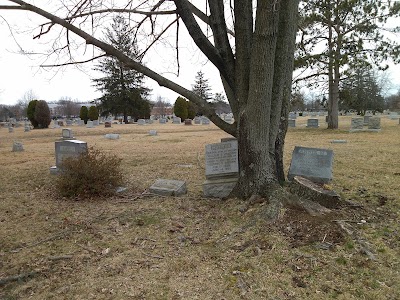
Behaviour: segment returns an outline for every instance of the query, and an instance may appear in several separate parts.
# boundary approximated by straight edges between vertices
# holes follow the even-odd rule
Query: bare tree
[[[73,55],[74,47],[83,41],[84,47],[93,46],[98,54],[80,61],[89,61],[101,56],[114,56],[127,68],[133,69],[156,81],[160,85],[176,92],[194,103],[220,128],[238,139],[240,175],[234,194],[242,198],[248,199],[257,195],[268,197],[270,204],[266,215],[276,218],[280,208],[288,198],[286,192],[279,183],[284,180],[283,163],[283,149],[287,126],[287,119],[290,96],[299,0],[268,0],[258,1],[255,9],[251,0],[222,1],[222,0],[207,1],[209,16],[204,13],[187,0],[160,1],[143,1],[139,4],[135,1],[123,1],[123,6],[117,7],[116,1],[61,1],[63,6],[50,11],[20,0],[8,0],[10,6],[2,5],[0,9],[28,10],[49,20],[40,26],[35,38],[44,38],[55,30],[59,29],[58,38],[53,47],[54,53],[58,56],[65,52],[69,55],[69,61],[57,65],[76,64],[78,60]],[[196,46],[218,70],[235,119],[233,124],[227,123],[217,116],[212,106],[189,89],[179,85],[140,63],[128,57],[121,51],[102,41],[101,30],[92,24],[106,24],[115,13],[120,13],[130,20],[133,34],[146,44],[142,55],[146,54],[150,48],[173,30],[179,31],[182,22]],[[179,35],[176,34],[176,56],[179,56]]]

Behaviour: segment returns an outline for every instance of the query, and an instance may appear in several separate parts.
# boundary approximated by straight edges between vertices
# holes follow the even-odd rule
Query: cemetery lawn
[[[275,224],[265,224],[258,215],[264,203],[257,203],[244,213],[239,212],[244,203],[239,199],[215,200],[202,198],[202,184],[205,179],[204,150],[206,144],[218,142],[228,135],[214,126],[159,124],[145,125],[115,125],[111,128],[98,127],[94,128],[71,126],[74,136],[94,147],[122,157],[127,191],[109,199],[62,199],[53,187],[54,175],[50,175],[49,168],[55,164],[54,141],[61,137],[61,129],[33,130],[25,133],[22,125],[10,134],[6,128],[0,129],[0,299],[375,299],[400,299],[400,126],[396,120],[382,118],[382,132],[349,133],[351,117],[339,117],[340,130],[327,131],[321,116],[319,129],[305,128],[306,118],[299,117],[295,128],[290,128],[286,138],[285,157],[287,170],[294,146],[325,148],[334,150],[333,182],[330,187],[355,204],[321,217],[314,217],[287,208]],[[183,197],[163,197],[146,194],[146,190],[158,178],[186,180],[189,192]],[[338,224],[337,220],[344,220],[353,227],[353,239]],[[11,152],[13,140],[22,141],[25,152]],[[120,140],[104,139],[105,133],[119,133]],[[347,140],[346,144],[332,144],[331,140]],[[157,130],[158,136],[148,136],[149,129]],[[253,220],[259,220],[251,226]]]

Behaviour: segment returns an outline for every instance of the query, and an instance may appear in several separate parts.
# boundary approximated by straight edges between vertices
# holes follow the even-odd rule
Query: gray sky
[[[48,68],[44,69],[39,67],[45,60],[46,56],[42,54],[32,55],[21,54],[21,49],[28,52],[44,53],[50,50],[52,41],[51,35],[47,35],[39,40],[33,40],[32,37],[39,32],[36,27],[45,20],[29,12],[19,11],[0,11],[0,16],[4,17],[13,29],[13,37],[6,22],[0,17],[0,104],[15,104],[27,91],[32,90],[38,98],[48,101],[55,101],[63,97],[68,97],[85,102],[99,97],[100,93],[92,87],[91,78],[101,77],[103,75],[92,71],[93,63],[84,64],[78,67],[72,66],[60,68]],[[194,82],[196,74],[199,70],[203,71],[208,79],[214,93],[224,91],[217,71],[205,58],[190,41],[185,29],[181,23],[180,66],[180,75],[177,79],[175,74],[177,71],[174,45],[158,46],[151,51],[145,60],[146,65],[168,78],[189,89]],[[153,90],[151,98],[155,100],[157,96],[161,96],[166,100],[173,103],[178,95],[170,90],[160,87],[153,80],[148,80],[146,84]],[[392,66],[389,72],[389,77],[391,81],[391,93],[396,92],[400,87],[400,66]],[[0,0],[0,4],[9,4],[8,0]],[[85,55],[91,55],[90,48]],[[60,61],[65,61],[65,57],[61,57]],[[81,48],[77,53],[84,53]],[[55,62],[51,60],[46,63]],[[48,5],[52,2],[47,1]]]

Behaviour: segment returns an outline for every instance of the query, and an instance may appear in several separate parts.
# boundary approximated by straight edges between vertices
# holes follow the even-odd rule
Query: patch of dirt
[[[280,232],[285,236],[286,236],[292,248],[295,248],[308,245],[313,244],[324,249],[328,249],[344,242],[345,238],[341,229],[334,221],[341,218],[336,213],[331,213],[321,217],[311,217],[308,213],[292,209],[287,209],[284,214],[283,217],[278,220],[275,225]]]

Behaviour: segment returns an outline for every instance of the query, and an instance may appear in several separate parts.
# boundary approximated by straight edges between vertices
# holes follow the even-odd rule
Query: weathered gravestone
[[[94,127],[93,122],[94,121],[87,121],[87,123],[86,127],[89,128],[93,128]]]
[[[107,139],[115,140],[120,138],[120,135],[119,134],[115,134],[111,133],[112,134],[106,134],[105,137]]]
[[[364,125],[368,125],[369,123],[369,119],[372,117],[369,115],[365,115],[364,118]]]
[[[95,126],[99,126],[99,120],[93,120],[93,125]]]
[[[305,127],[312,128],[319,128],[319,120],[315,118],[311,118],[307,120],[307,126]]]
[[[239,171],[238,154],[238,145],[237,140],[232,140],[232,138],[228,138],[225,142],[214,144],[208,144],[205,148],[206,176],[206,180],[203,184],[203,192],[205,197],[225,198],[229,195],[237,183]]]
[[[10,126],[9,128],[8,126],[9,133],[13,133],[14,131],[14,127]]]
[[[174,117],[173,120],[173,124],[181,124],[181,118],[179,117]]]
[[[328,149],[308,148],[304,147],[296,146],[293,152],[290,166],[288,176],[289,181],[292,181],[295,176],[300,176],[308,179],[314,182],[319,183],[329,183],[332,179],[333,151]]]
[[[167,119],[163,118],[160,118],[159,120],[159,124],[166,124],[167,123]]]
[[[64,128],[66,129],[62,129],[62,138],[65,139],[74,139],[72,131],[70,128]]]
[[[371,131],[380,131],[381,127],[381,121],[380,117],[372,117],[369,119],[368,128]]]
[[[13,143],[12,152],[20,152],[24,151],[23,145],[22,142],[20,142],[14,141]]]
[[[111,126],[111,122],[107,121],[104,123],[105,127],[106,128],[110,128]]]
[[[56,166],[50,168],[50,172],[53,174],[57,174],[60,169],[61,169],[62,163],[64,159],[72,157],[74,158],[78,157],[82,153],[87,152],[87,143],[83,141],[77,140],[64,140],[62,141],[55,141],[55,146]]]
[[[69,119],[66,120],[66,125],[69,126],[71,126],[73,123],[73,121]]]
[[[202,126],[203,125],[209,125],[210,124],[210,120],[208,118],[204,117],[201,119]]]
[[[296,120],[294,119],[289,119],[288,122],[288,127],[296,127]]]
[[[364,120],[363,118],[356,117],[351,119],[351,126],[350,131],[353,132],[363,130]]]
[[[149,133],[150,136],[157,136],[157,131],[155,130],[150,130]]]
[[[179,196],[187,193],[186,181],[173,180],[163,179],[157,179],[156,181],[149,189],[150,192],[158,195],[169,196]]]
[[[146,120],[144,119],[138,119],[137,122],[138,125],[146,125]]]
[[[195,125],[200,125],[201,123],[201,119],[199,117],[195,117],[194,120]]]
[[[184,121],[184,125],[192,125],[192,120],[190,119],[185,119]]]

